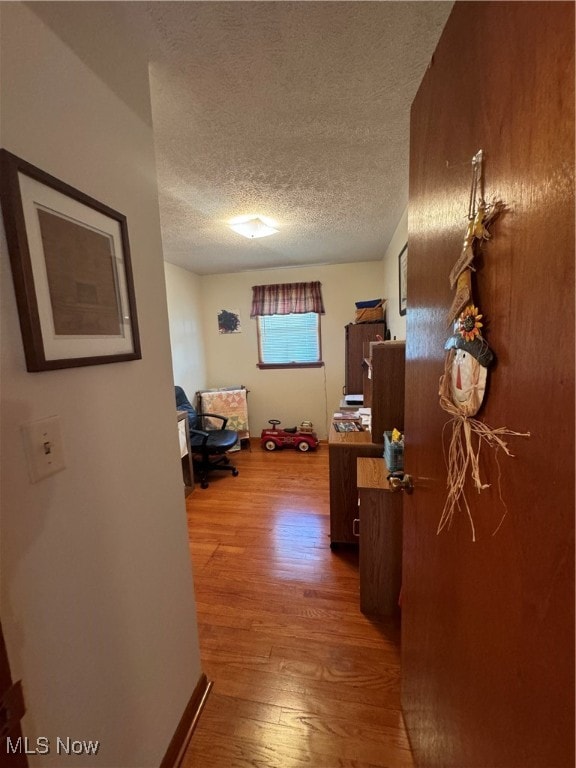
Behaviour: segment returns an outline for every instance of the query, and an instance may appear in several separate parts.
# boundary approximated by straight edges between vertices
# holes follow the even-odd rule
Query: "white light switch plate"
[[[60,427],[60,421],[58,415],[25,424],[21,427],[25,451],[27,459],[31,482],[36,482],[64,469],[65,465]]]

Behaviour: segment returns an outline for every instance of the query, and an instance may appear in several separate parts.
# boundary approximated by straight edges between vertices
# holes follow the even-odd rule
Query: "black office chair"
[[[229,462],[226,452],[235,446],[238,440],[238,435],[236,431],[225,429],[228,418],[215,414],[199,414],[189,401],[182,387],[176,386],[175,390],[177,410],[187,412],[191,447],[194,463],[194,467],[200,478],[201,488],[208,488],[208,472],[212,470],[230,470],[235,477],[239,474],[238,469]],[[203,429],[203,420],[208,417],[219,420],[223,423],[220,428]]]

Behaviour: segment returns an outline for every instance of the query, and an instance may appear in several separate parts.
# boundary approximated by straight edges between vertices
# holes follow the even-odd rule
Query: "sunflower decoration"
[[[483,315],[479,313],[478,308],[473,305],[468,305],[460,315],[458,322],[458,332],[463,339],[470,342],[477,338],[482,336],[480,329],[484,326],[482,322]]]

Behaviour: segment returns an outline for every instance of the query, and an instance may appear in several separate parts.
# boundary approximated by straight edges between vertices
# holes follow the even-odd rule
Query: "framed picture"
[[[403,248],[399,255],[399,312],[401,316],[406,315],[407,305],[407,267],[408,245],[407,243]]]
[[[5,150],[0,150],[0,194],[27,368],[30,372],[141,359],[141,355],[126,217]]]

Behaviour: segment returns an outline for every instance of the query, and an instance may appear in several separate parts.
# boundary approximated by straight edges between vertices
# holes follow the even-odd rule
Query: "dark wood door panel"
[[[378,337],[385,338],[386,324],[383,320],[382,322],[348,324],[345,328],[345,394],[363,394],[363,350],[365,342],[376,341]]]
[[[570,3],[464,3],[456,4],[412,108],[409,231],[405,468],[415,476],[416,492],[405,499],[403,602],[403,704],[418,764],[427,768],[572,768],[574,764],[574,6]],[[443,370],[447,312],[453,296],[447,277],[460,251],[465,229],[471,173],[471,157],[483,148],[486,198],[501,197],[510,209],[496,224],[473,279],[473,295],[486,319],[486,337],[498,360],[489,373],[489,388],[480,416],[488,425],[532,432],[529,439],[511,438],[514,459],[499,455],[507,514],[497,534],[492,536],[505,511],[498,493],[498,467],[489,451],[482,452],[482,472],[492,485],[480,495],[467,486],[478,541],[472,543],[469,522],[461,513],[450,530],[435,534],[445,498],[446,471],[442,453],[442,428],[448,417],[438,406],[438,382]]]

